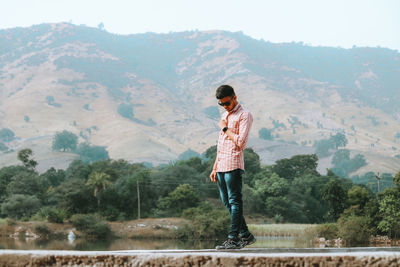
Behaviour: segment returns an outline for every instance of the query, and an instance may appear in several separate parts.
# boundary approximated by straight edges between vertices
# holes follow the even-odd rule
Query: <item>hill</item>
[[[214,96],[215,89],[221,84],[230,84],[236,89],[239,100],[252,111],[255,119],[249,144],[261,155],[263,163],[271,163],[280,158],[297,154],[314,152],[314,142],[342,132],[348,140],[347,148],[366,157],[368,165],[361,171],[397,172],[400,168],[399,150],[400,132],[400,93],[400,55],[397,51],[381,48],[352,48],[312,47],[299,43],[273,43],[253,39],[240,32],[211,31],[207,32],[194,31],[163,34],[152,33],[129,35],[116,35],[100,29],[63,23],[35,25],[31,27],[0,30],[0,129],[8,128],[15,133],[16,139],[5,144],[11,152],[3,152],[0,156],[2,166],[16,163],[16,151],[31,146],[39,163],[39,171],[52,167],[65,168],[77,155],[51,151],[52,139],[56,132],[67,130],[79,135],[79,141],[106,147],[111,158],[157,164],[170,162],[189,149],[202,153],[216,142],[218,130],[217,125],[220,112]],[[260,140],[258,133],[261,128],[271,129],[274,141]],[[320,171],[330,166],[330,157],[320,159]]]

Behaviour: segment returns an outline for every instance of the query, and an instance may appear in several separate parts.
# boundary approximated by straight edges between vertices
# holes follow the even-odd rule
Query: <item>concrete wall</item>
[[[350,266],[400,266],[400,252],[386,251],[380,251],[375,253],[367,252],[319,253],[276,253],[248,252],[243,250],[235,252],[197,251],[132,251],[110,252],[90,252],[68,251],[30,251],[0,250],[0,266],[175,266],[267,266]]]

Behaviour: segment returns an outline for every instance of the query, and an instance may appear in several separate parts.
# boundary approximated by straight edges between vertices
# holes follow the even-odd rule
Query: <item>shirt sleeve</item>
[[[235,135],[234,142],[236,146],[240,149],[244,149],[246,145],[251,127],[253,122],[253,118],[250,112],[244,112],[240,118],[239,123],[239,133]]]

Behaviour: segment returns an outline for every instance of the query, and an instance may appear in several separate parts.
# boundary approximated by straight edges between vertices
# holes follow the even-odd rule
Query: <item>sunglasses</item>
[[[225,102],[219,102],[217,103],[221,106],[230,106],[231,102],[232,101],[227,101]]]

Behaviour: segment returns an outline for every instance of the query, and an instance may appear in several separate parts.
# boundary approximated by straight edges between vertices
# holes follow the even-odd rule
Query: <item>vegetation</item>
[[[134,118],[133,105],[129,103],[120,103],[118,107],[118,112],[121,116],[129,119],[133,119]]]
[[[335,134],[337,135],[333,135],[328,139],[324,139],[317,141],[313,144],[316,149],[316,154],[320,157],[326,157],[330,155],[330,150],[334,149],[338,149],[340,147],[344,147],[347,145],[348,141],[344,134],[340,133]]]
[[[7,128],[4,128],[0,130],[0,141],[6,142],[10,142],[10,141],[14,140],[15,136],[14,132],[11,130]]]
[[[38,164],[35,160],[31,158],[33,156],[33,152],[32,150],[28,148],[29,149],[23,149],[18,152],[18,158],[23,164],[26,168],[30,169],[34,169],[37,165]]]
[[[201,156],[178,161],[165,166],[147,167],[143,164],[129,163],[123,160],[104,159],[99,161],[74,160],[65,171],[51,168],[40,175],[34,168],[35,164],[30,164],[32,154],[29,148],[19,155],[23,165],[0,168],[0,195],[1,217],[16,220],[28,220],[32,218],[51,222],[62,223],[69,220],[85,235],[92,238],[104,238],[110,235],[109,227],[104,220],[114,221],[136,219],[139,214],[139,199],[141,217],[165,217],[176,216],[185,218],[189,221],[174,234],[180,238],[214,238],[219,235],[225,235],[229,224],[229,215],[218,199],[218,187],[208,179],[216,156],[216,146],[212,146]],[[325,175],[320,175],[316,169],[319,158],[315,155],[297,155],[287,159],[278,160],[274,165],[262,166],[258,155],[251,149],[245,149],[246,171],[244,175],[243,198],[246,214],[256,215],[278,223],[325,224],[315,231],[328,237],[342,237],[355,244],[366,242],[370,235],[380,234],[398,238],[400,226],[400,172],[393,177],[392,185],[378,193],[370,189],[368,184],[354,184],[352,180],[340,177],[331,170]]]
[[[258,133],[259,134],[259,138],[267,140],[273,140],[274,138],[272,132],[273,134],[273,130],[270,130],[265,128],[261,128]]]
[[[52,147],[53,150],[61,150],[65,152],[67,150],[73,151],[75,150],[77,146],[78,138],[76,135],[71,132],[65,130],[61,132],[57,132],[55,136],[54,137]]]

